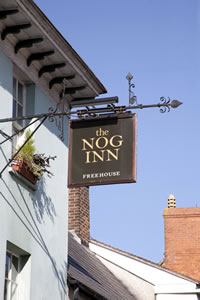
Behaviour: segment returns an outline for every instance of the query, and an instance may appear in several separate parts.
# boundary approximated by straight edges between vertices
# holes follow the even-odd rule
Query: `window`
[[[13,71],[13,103],[12,116],[15,117],[20,117],[24,115],[34,115],[35,107],[35,86],[31,80],[15,65],[14,64]],[[14,121],[12,126],[13,134],[16,134],[13,139],[12,142],[12,152],[14,153],[18,147],[20,143],[20,140],[23,135],[23,132],[18,132],[30,122],[30,120],[20,120],[18,121]]]
[[[13,117],[20,117],[24,115],[25,113],[25,85],[17,79],[14,76],[13,78]],[[23,135],[23,132],[18,133],[20,129],[24,126],[24,120],[20,120],[18,121],[14,121],[13,124],[13,134],[18,134],[13,137],[13,144],[12,146],[13,150],[13,154],[16,150],[18,145],[19,138]]]
[[[18,276],[20,269],[20,257],[7,251],[6,254],[5,273],[5,277],[4,296],[4,300],[17,300],[18,284],[17,282]]]
[[[25,300],[29,299],[30,291],[30,267],[31,269],[30,260],[30,254],[8,241],[7,242],[7,248],[5,256],[5,279],[4,292],[4,296],[3,300]]]
[[[19,80],[14,77],[13,80],[13,117],[20,117],[24,114],[25,110],[25,87]],[[23,127],[24,123],[24,121],[22,120],[15,122],[22,127]]]

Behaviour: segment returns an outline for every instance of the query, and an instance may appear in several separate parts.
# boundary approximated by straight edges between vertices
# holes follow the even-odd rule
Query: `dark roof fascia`
[[[87,294],[87,295],[92,296],[96,299],[99,300],[106,300],[108,299],[99,294],[95,292],[87,286],[85,285],[81,282],[73,277],[70,273],[70,272],[67,273],[68,277],[68,285],[72,286],[70,287],[76,286],[74,287],[79,287],[81,291],[82,291]],[[71,280],[75,282],[76,283],[70,283]]]

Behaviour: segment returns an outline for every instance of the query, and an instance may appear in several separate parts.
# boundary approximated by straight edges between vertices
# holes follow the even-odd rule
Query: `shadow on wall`
[[[2,186],[0,190],[0,201],[4,200],[12,211],[23,225],[32,237],[42,250],[47,256],[51,263],[53,272],[58,283],[58,288],[60,295],[60,300],[65,300],[67,291],[66,288],[66,278],[67,272],[66,263],[65,259],[59,269],[57,266],[56,261],[51,254],[41,233],[39,228],[38,223],[44,223],[44,216],[47,215],[51,220],[54,224],[54,219],[56,215],[55,207],[51,198],[47,196],[46,191],[45,185],[45,181],[42,179],[38,185],[38,190],[34,197],[32,193],[29,193],[29,197],[31,197],[33,205],[35,216],[32,214],[32,210],[27,203],[31,203],[25,197],[21,188],[21,184],[26,190],[27,188],[23,183],[19,184],[19,181],[12,176],[12,181],[16,183],[16,188],[12,190],[12,189],[5,181],[2,176],[0,179]],[[0,148],[5,162],[9,162],[1,146]]]
[[[58,288],[60,295],[60,300],[62,300],[66,299],[67,290],[66,289],[66,278],[67,272],[66,261],[64,260],[60,270],[57,266],[56,262],[54,258],[51,254],[41,233],[36,221],[33,216],[25,198],[24,197],[22,192],[19,186],[19,184],[17,184],[20,195],[25,205],[26,209],[26,210],[22,207],[21,207],[14,194],[2,177],[0,180],[1,180],[7,191],[10,196],[6,197],[0,190],[0,198],[5,201],[10,208],[26,229],[39,246],[42,249],[49,259],[51,263],[53,272],[57,280],[58,284]],[[16,207],[13,206],[12,203],[14,200]]]
[[[54,276],[57,281],[58,288],[60,295],[59,299],[62,300],[66,299],[67,290],[66,287],[66,280],[67,272],[66,263],[65,259],[61,265],[57,266],[56,261],[52,254],[50,252],[48,248],[44,238],[40,231],[39,224],[45,223],[45,216],[50,218],[53,224],[54,223],[56,215],[55,207],[51,198],[46,193],[46,186],[44,178],[38,184],[38,188],[36,193],[28,192],[30,199],[32,199],[33,210],[26,198],[23,193],[21,186],[29,191],[29,189],[22,183],[19,184],[19,181],[13,177],[12,178],[13,184],[15,181],[16,188],[12,189],[3,178],[3,175],[0,179],[2,186],[0,190],[0,201],[4,200],[10,209],[15,215],[24,227],[32,237],[48,258],[51,264]],[[8,163],[9,159],[5,154],[3,149],[0,144],[0,149],[4,163]]]
[[[45,178],[42,178],[37,184],[37,192],[32,196],[31,192],[30,195],[31,199],[32,198],[33,207],[35,212],[36,217],[39,223],[44,223],[44,218],[45,214],[50,218],[53,223],[54,223],[54,218],[56,217],[56,213],[54,204],[51,198],[46,193],[46,187]]]
[[[51,198],[47,195],[46,190],[46,185],[45,178],[44,175],[42,179],[38,181],[37,186],[37,191],[33,194],[34,193],[29,193],[29,195],[32,200],[33,206],[35,213],[37,219],[39,223],[44,223],[44,216],[47,215],[51,220],[54,224],[54,218],[56,217],[56,213],[54,204]],[[18,183],[20,181],[14,177],[12,177],[12,180],[14,180],[21,195],[23,198],[23,195],[21,191],[20,186]],[[5,160],[5,165],[7,164],[9,160],[6,156],[1,146],[0,145],[0,150]],[[24,185],[22,186],[28,190],[27,186],[22,183],[20,184]]]

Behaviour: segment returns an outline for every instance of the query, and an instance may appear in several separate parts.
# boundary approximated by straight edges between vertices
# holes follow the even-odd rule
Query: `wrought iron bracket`
[[[134,94],[133,89],[134,87],[135,89],[135,84],[131,82],[133,78],[132,74],[130,73],[128,73],[126,77],[127,81],[128,79],[129,93],[129,105],[136,103],[138,106],[137,100],[137,96]]]
[[[112,103],[119,101],[117,97],[106,98],[102,99],[102,103],[99,98],[96,101],[98,104],[104,104],[104,106],[107,101],[107,106],[105,107],[95,108],[95,99],[91,99],[91,103],[87,100],[88,106],[86,103],[84,109],[78,110],[65,111],[64,98],[67,89],[71,93],[78,89],[79,90],[84,88],[84,86],[75,87],[71,88],[66,88],[68,78],[64,77],[58,77],[53,79],[51,85],[58,83],[63,83],[63,88],[60,96],[60,100],[57,104],[55,108],[50,107],[48,113],[41,114],[29,116],[25,116],[13,118],[0,119],[0,123],[13,121],[35,119],[22,129],[19,131],[24,131],[27,127],[39,120],[42,119],[40,123],[36,128],[31,134],[30,136],[13,156],[8,161],[5,167],[0,171],[0,178],[4,170],[8,167],[10,163],[16,156],[22,148],[34,134],[48,117],[50,122],[55,122],[56,126],[60,132],[59,138],[63,141],[64,139],[64,116],[70,117],[72,115],[77,115],[78,118],[84,118],[86,117],[95,118],[102,114],[108,115],[115,114],[130,113],[132,110],[137,109],[152,108],[156,107],[160,108],[161,113],[169,112],[171,108],[176,108],[183,103],[175,99],[171,101],[169,97],[168,98],[162,97],[160,99],[160,103],[156,104],[146,105],[138,104],[134,94],[132,90],[135,86],[131,81],[134,77],[129,73],[126,77],[129,83],[129,100],[129,106],[116,106]],[[5,137],[4,141],[0,143],[0,145],[7,141],[7,140],[11,140],[16,133],[14,135],[10,136],[0,130],[0,134]],[[50,66],[45,66],[50,70],[55,68],[55,64]],[[57,112],[58,108],[62,111]],[[138,105],[130,105],[135,103]],[[92,105],[92,108],[88,107]]]
[[[166,111],[170,111],[170,108],[176,108],[182,104],[183,103],[177,100],[173,100],[169,102],[169,97],[167,101],[165,97],[161,97],[162,102],[157,104],[145,105],[140,104],[135,106],[113,106],[115,107],[108,105],[107,107],[97,108],[85,109],[73,111],[68,111],[58,112],[54,109],[55,110],[49,109],[48,113],[39,114],[35,115],[18,117],[14,118],[10,118],[0,119],[0,123],[16,121],[23,120],[29,120],[33,118],[37,118],[40,119],[46,116],[49,118],[54,118],[57,116],[66,116],[70,117],[72,115],[77,115],[82,116],[90,114],[112,113],[122,113],[127,112],[130,110],[141,109],[150,108],[154,108],[158,107],[162,113]]]
[[[170,101],[170,98],[166,99],[165,97],[161,97],[160,99],[161,103],[148,105],[144,105],[140,104],[134,106],[128,105],[130,106],[121,106],[107,105],[107,107],[99,108],[86,109],[78,110],[74,112],[70,112],[70,114],[77,114],[78,117],[81,118],[88,116],[99,114],[108,113],[106,114],[117,113],[122,113],[129,112],[132,110],[139,109],[152,108],[156,108],[156,107],[160,108],[160,112],[163,113],[167,111],[168,112],[169,112],[171,108],[176,108],[182,104],[182,102],[175,100]]]

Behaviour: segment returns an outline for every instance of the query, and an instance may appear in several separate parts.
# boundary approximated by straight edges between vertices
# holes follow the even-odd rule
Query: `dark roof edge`
[[[97,299],[102,300],[107,300],[106,298],[96,292],[95,292],[87,286],[75,278],[69,273],[71,272],[68,272],[68,281],[71,286],[75,285],[73,284],[75,283],[71,284],[70,282],[71,280],[77,282],[74,284],[78,284],[77,285],[81,290],[85,292],[89,295],[91,295],[97,297]]]

